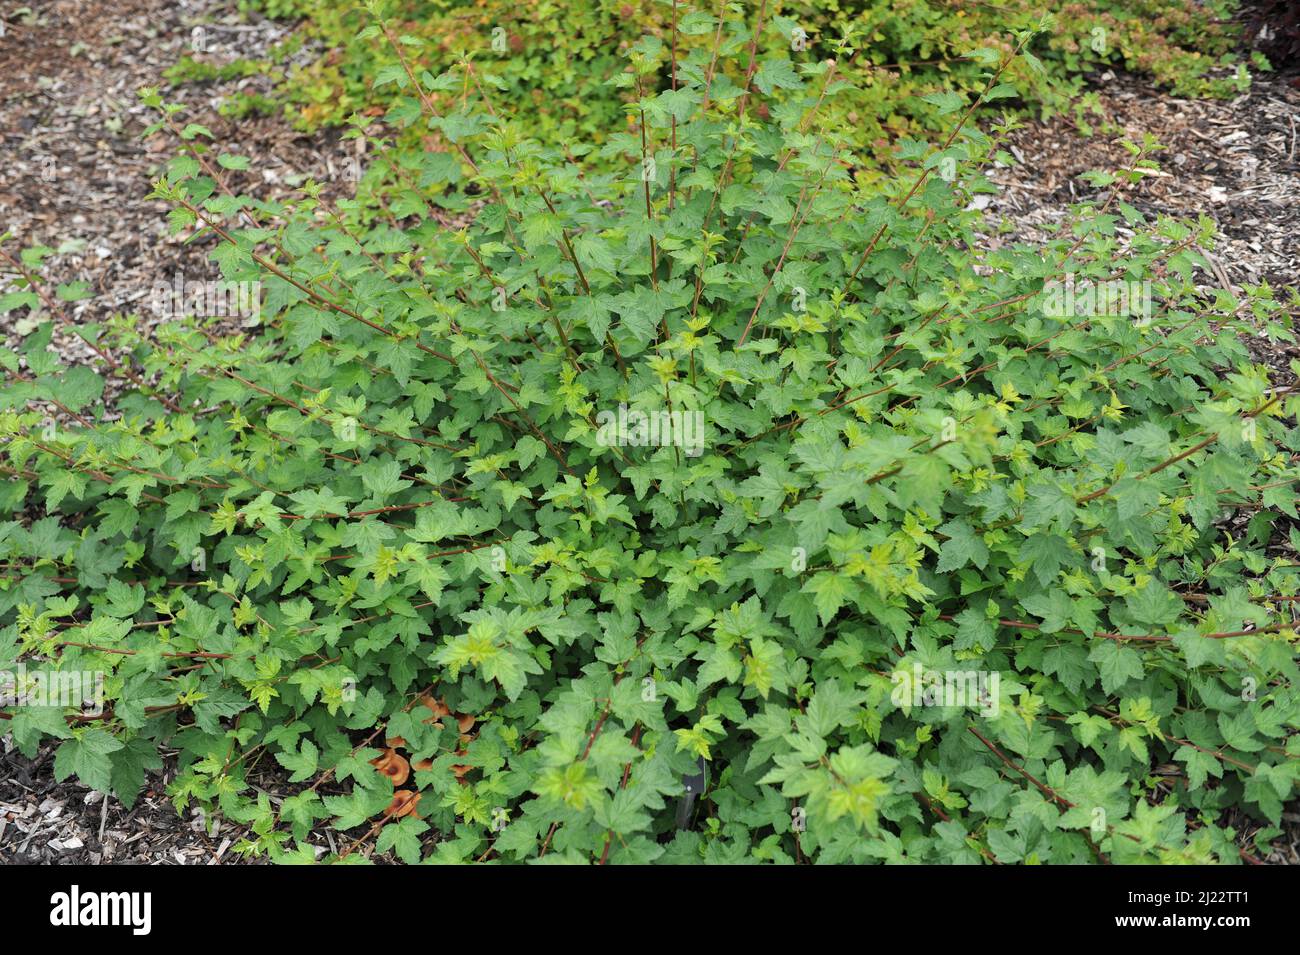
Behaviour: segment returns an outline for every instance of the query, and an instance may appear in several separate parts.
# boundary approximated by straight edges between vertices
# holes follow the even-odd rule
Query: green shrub
[[[605,87],[625,67],[627,49],[648,33],[682,53],[711,48],[716,37],[744,49],[756,16],[774,26],[761,40],[760,51],[812,63],[834,55],[857,87],[832,104],[859,129],[862,144],[943,129],[943,115],[927,98],[949,91],[977,92],[983,65],[969,53],[986,46],[1010,51],[1005,38],[1014,31],[1037,28],[1045,12],[1054,18],[1031,44],[1042,70],[1026,59],[1008,68],[1006,97],[993,105],[1051,114],[1069,109],[1084,87],[1084,72],[1115,66],[1147,74],[1179,95],[1237,95],[1248,77],[1222,68],[1236,66],[1232,1],[1192,4],[1177,0],[1054,2],[1019,0],[995,3],[892,0],[688,5],[680,0],[536,0],[526,3],[486,0],[471,5],[457,0],[396,0],[386,5],[405,33],[425,39],[423,60],[434,73],[468,61],[504,105],[548,141],[601,142],[617,128],[621,104]],[[281,89],[304,126],[345,123],[352,114],[391,105],[393,90],[385,81],[400,68],[391,50],[356,36],[368,20],[363,5],[329,0],[300,0],[291,8],[267,6],[268,14],[301,18],[300,33],[322,46],[323,55],[295,71]],[[693,31],[689,25],[721,10],[726,18],[721,30]],[[779,79],[774,76],[755,101],[785,96]],[[650,89],[668,89],[670,79],[663,73],[647,80]],[[732,81],[741,80],[747,60],[734,59]]]
[[[854,180],[856,129],[825,120],[851,91],[825,63],[802,67],[731,46],[681,56],[646,37],[618,82],[633,98],[631,130],[612,130],[601,150],[606,172],[583,171],[474,92],[441,114],[429,102],[464,79],[395,73],[393,117],[455,145],[453,154],[372,150],[377,165],[409,166],[412,185],[391,218],[362,226],[356,203],[328,208],[312,184],[292,203],[230,194],[200,126],[181,130],[189,149],[157,184],[177,230],[213,234],[224,279],[262,284],[256,336],[193,317],[146,337],[136,316],[116,321],[105,338],[133,351],[142,380],[103,414],[99,376],[59,365],[45,324],[3,359],[4,500],[15,519],[0,525],[0,664],[106,673],[102,715],[13,706],[9,730],[24,753],[58,737],[55,771],[132,801],[163,745],[177,751],[176,806],[198,802],[249,828],[238,851],[309,860],[308,831],[328,824],[399,859],[450,861],[1238,861],[1227,809],[1277,822],[1296,779],[1297,674],[1287,596],[1297,594],[1295,569],[1268,549],[1295,511],[1296,399],[1250,362],[1238,330],[1291,338],[1268,288],[1206,298],[1192,282],[1211,225],[1148,220],[1124,198],[1153,166],[1154,142],[1133,145],[1131,166],[1090,176],[1095,192],[1046,246],[988,248],[970,203],[997,138],[966,123],[975,100],[956,94],[934,104],[950,121],[943,149],[904,143],[908,177],[868,194]],[[471,227],[448,232],[424,204],[448,183],[482,198]],[[302,788],[276,809],[251,783],[272,759]],[[777,76],[786,98],[763,117],[748,110],[754,88]],[[1008,59],[982,50],[985,98],[998,96]],[[676,826],[685,786],[705,759],[707,790]],[[409,66],[422,46],[387,25],[364,38],[389,36]],[[634,414],[680,416],[650,445]],[[1094,292],[1132,292],[1121,315]],[[33,306],[34,290],[17,288],[2,305]]]

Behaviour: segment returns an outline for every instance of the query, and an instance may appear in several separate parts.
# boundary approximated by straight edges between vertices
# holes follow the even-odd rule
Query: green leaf
[[[290,751],[281,751],[274,754],[277,762],[292,772],[289,781],[294,783],[304,781],[311,778],[316,773],[318,765],[319,750],[310,740],[304,739],[301,743],[301,748],[298,752]]]
[[[1125,600],[1126,607],[1139,623],[1155,626],[1163,626],[1173,623],[1183,612],[1183,602],[1166,588],[1152,581],[1138,593],[1128,596]]]
[[[138,737],[127,741],[122,748],[112,754],[111,786],[113,794],[118,797],[126,808],[132,808],[139,793],[143,789],[147,772],[162,769],[163,763],[156,745],[149,740]]]
[[[421,844],[420,835],[429,829],[428,824],[419,819],[408,817],[384,826],[375,842],[377,852],[393,852],[404,862],[411,864],[419,862],[421,853]]]
[[[804,592],[812,594],[817,611],[823,625],[827,624],[836,614],[852,593],[852,585],[847,577],[831,572],[822,572],[817,574],[802,588]]]
[[[55,779],[61,782],[75,775],[82,784],[106,794],[111,791],[113,766],[111,755],[123,748],[124,744],[106,731],[99,728],[91,728],[62,743],[55,752],[54,769]]]
[[[1106,694],[1114,694],[1131,679],[1140,679],[1144,672],[1141,653],[1115,640],[1107,639],[1099,639],[1087,658],[1096,665],[1101,676],[1102,686]]]
[[[944,573],[961,568],[969,563],[982,570],[988,564],[989,552],[980,535],[973,530],[967,523],[958,521],[945,524],[940,530],[950,538],[940,548],[940,559],[936,568],[937,572]]]
[[[104,608],[106,613],[120,619],[128,619],[132,617],[143,607],[145,599],[145,590],[143,586],[127,584],[115,579],[109,581],[106,593],[109,600],[108,606]]]

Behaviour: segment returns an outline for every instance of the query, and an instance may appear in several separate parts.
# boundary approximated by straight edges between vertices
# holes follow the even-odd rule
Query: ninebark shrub
[[[971,204],[999,134],[967,122],[979,101],[998,97],[1014,53],[981,50],[981,97],[946,96],[939,144],[903,143],[907,178],[864,190],[857,132],[831,105],[853,92],[834,65],[758,56],[763,37],[678,55],[656,38],[641,39],[618,83],[631,93],[630,124],[608,132],[600,173],[576,166],[567,143],[535,139],[465,73],[425,74],[420,41],[382,22],[364,38],[392,42],[400,92],[389,117],[451,144],[447,153],[372,148],[374,177],[402,174],[385,216],[323,204],[313,183],[293,202],[271,203],[227,189],[224,169],[245,162],[211,148],[201,126],[178,129],[186,148],[156,185],[178,231],[213,236],[223,279],[261,288],[256,334],[190,315],[147,337],[129,315],[101,333],[132,354],[139,382],[104,416],[97,373],[60,365],[46,323],[2,360],[3,499],[13,519],[0,524],[0,667],[104,673],[103,712],[8,705],[8,729],[24,752],[57,738],[56,772],[132,801],[163,746],[179,753],[175,805],[200,804],[248,827],[238,851],[309,859],[308,829],[329,824],[404,860],[633,861],[1234,862],[1240,855],[1224,813],[1233,807],[1276,824],[1296,781],[1295,566],[1269,547],[1295,518],[1296,399],[1250,360],[1239,332],[1290,338],[1285,312],[1266,288],[1207,294],[1194,280],[1212,225],[1148,218],[1134,204],[1157,144],[1131,144],[1131,164],[1091,175],[1092,190],[1054,240],[1038,247],[990,243]],[[455,233],[438,224],[434,202],[449,188],[478,196],[473,224]],[[276,808],[249,784],[273,758],[302,789]],[[779,77],[785,99],[766,111],[752,110],[758,78]],[[35,290],[18,288],[3,305],[35,306]],[[704,791],[679,812],[689,777]]]

